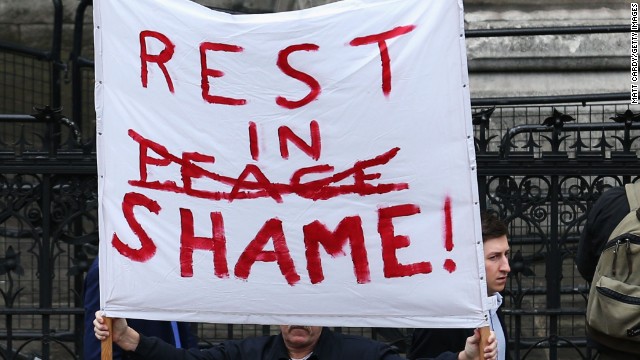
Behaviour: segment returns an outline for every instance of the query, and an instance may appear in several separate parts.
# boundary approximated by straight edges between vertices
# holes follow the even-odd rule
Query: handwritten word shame
[[[149,65],[154,64],[161,70],[168,88],[172,94],[175,90],[170,72],[170,63],[176,51],[176,44],[165,34],[150,30],[146,30],[139,33],[141,68],[141,81],[144,88],[148,88],[149,80]],[[200,65],[200,72],[202,97],[207,103],[234,106],[247,105],[247,99],[231,97],[212,93],[211,78],[219,78],[226,75],[223,70],[209,67],[209,60],[215,56],[238,55],[246,50],[239,45],[213,42],[203,42],[199,45]],[[275,100],[276,104],[287,109],[295,109],[306,105],[319,97],[322,91],[322,86],[316,77],[294,68],[289,61],[289,56],[298,51],[315,52],[320,49],[319,45],[310,43],[288,45],[279,51],[275,65],[284,74],[303,83],[309,87],[309,92],[298,100],[292,100],[278,95]],[[396,27],[387,31],[354,38],[347,43],[353,47],[372,45],[377,45],[381,63],[381,86],[383,94],[388,97],[392,90],[392,84],[391,57],[389,53],[387,41],[406,34],[414,30],[415,24]],[[156,53],[149,53],[148,42],[158,43],[164,48]]]
[[[339,171],[329,164],[323,164],[300,168],[293,171],[289,183],[272,182],[257,164],[246,164],[243,171],[236,176],[214,172],[201,167],[197,163],[215,164],[215,156],[192,152],[184,152],[179,155],[172,154],[166,147],[145,137],[130,128],[129,136],[139,144],[139,180],[129,180],[129,184],[137,187],[184,194],[202,199],[219,200],[253,199],[269,197],[279,203],[283,203],[283,196],[293,194],[311,200],[325,200],[348,194],[357,194],[363,196],[393,192],[408,189],[408,183],[390,183],[374,184],[367,182],[380,178],[382,174],[367,172],[370,168],[388,164],[401,149],[396,147],[370,159],[355,161],[352,167]],[[165,167],[173,164],[180,166],[181,184],[174,180],[148,181],[149,166]],[[214,191],[195,188],[192,180],[202,178],[209,179],[228,187],[229,191]],[[314,174],[331,174],[315,180],[303,181],[304,177]],[[354,180],[352,184],[336,184],[350,178]],[[159,156],[154,158],[150,152]]]
[[[333,258],[346,255],[345,247],[349,246],[356,282],[362,284],[371,282],[369,263],[361,216],[354,215],[343,218],[334,230],[330,230],[325,224],[317,219],[303,226],[303,239],[305,246],[306,269],[312,284],[322,283],[325,278],[320,252],[320,247]],[[253,265],[257,262],[275,262],[286,282],[292,286],[300,282],[301,278],[290,252],[282,221],[275,217],[266,221],[246,246],[236,262],[233,272],[236,278],[248,280]],[[180,207],[180,268],[182,277],[193,277],[193,254],[196,250],[213,252],[213,274],[220,278],[229,278],[230,273],[227,255],[227,240],[225,231],[223,213],[214,211],[210,213],[212,237],[203,237],[194,235],[194,218],[191,210]],[[411,243],[408,236],[396,234],[393,222],[395,218],[413,216],[420,213],[420,208],[414,203],[378,208],[378,220],[377,229],[380,236],[384,278],[395,278],[432,273],[432,264],[427,261],[408,264],[401,264],[397,256],[397,250],[409,247]],[[117,233],[112,236],[112,244],[119,253],[133,261],[146,262],[156,254],[157,247],[154,241],[136,218],[134,209],[142,207],[157,215],[162,209],[158,202],[142,194],[132,192],[125,195],[122,205],[123,212],[130,227],[140,241],[140,248],[133,248],[121,241]],[[270,241],[272,250],[265,250]]]

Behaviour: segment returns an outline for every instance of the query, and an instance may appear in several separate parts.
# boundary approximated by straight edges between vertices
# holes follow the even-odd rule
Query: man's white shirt
[[[501,305],[503,301],[503,297],[498,293],[495,294],[497,301],[497,307],[490,309],[490,323],[492,331],[494,331],[496,338],[498,342],[498,353],[497,360],[505,360],[506,356],[506,340],[504,332],[497,314],[497,310]]]

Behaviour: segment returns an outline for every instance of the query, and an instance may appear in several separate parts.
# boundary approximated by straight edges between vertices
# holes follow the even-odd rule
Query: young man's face
[[[500,237],[488,239],[483,242],[484,252],[485,266],[488,295],[492,295],[503,290],[506,286],[507,276],[510,271],[509,261],[508,263],[509,247],[508,241],[506,235]]]

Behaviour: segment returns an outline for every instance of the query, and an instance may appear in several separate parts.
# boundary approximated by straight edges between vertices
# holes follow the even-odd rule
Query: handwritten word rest
[[[154,63],[160,68],[171,93],[175,91],[172,78],[169,69],[170,63],[176,50],[176,46],[168,36],[158,31],[144,30],[139,33],[141,68],[141,81],[144,88],[148,87],[149,64]],[[296,109],[308,104],[320,95],[322,88],[320,82],[314,77],[291,66],[288,59],[292,53],[300,51],[319,51],[319,45],[310,43],[294,44],[286,47],[278,52],[276,64],[279,70],[286,75],[303,83],[310,88],[310,92],[298,100],[291,100],[281,96],[276,97],[275,103],[287,109]],[[208,67],[210,52],[235,53],[240,53],[244,51],[243,47],[233,44],[209,42],[203,42],[199,45],[200,65],[200,71],[202,98],[208,103],[236,106],[247,104],[247,99],[211,94],[210,78],[220,78],[226,74],[223,70]],[[378,45],[382,69],[381,73],[383,94],[388,97],[391,92],[392,84],[391,59],[388,49],[387,41],[394,38],[408,33],[414,30],[415,25],[397,26],[390,30],[379,33],[354,38],[349,42],[350,46]],[[150,54],[146,43],[152,39],[160,42],[164,48],[156,54]]]

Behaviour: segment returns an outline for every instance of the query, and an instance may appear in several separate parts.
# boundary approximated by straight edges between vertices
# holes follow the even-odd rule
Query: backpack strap
[[[640,182],[635,182],[637,183],[626,184],[625,189],[630,208],[630,211],[634,211],[640,207]]]
[[[608,239],[609,241],[620,235],[627,233],[632,233],[640,236],[640,228],[638,225],[638,221],[640,221],[640,181],[635,183],[625,185],[625,190],[630,209],[630,212],[619,222],[610,235]]]

